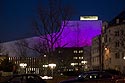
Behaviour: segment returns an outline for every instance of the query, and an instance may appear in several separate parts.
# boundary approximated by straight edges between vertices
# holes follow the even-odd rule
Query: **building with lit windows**
[[[2,61],[4,61],[5,58],[6,60],[7,55],[0,55],[0,63],[1,65]]]
[[[91,63],[92,69],[98,70],[99,68],[100,70],[100,64],[101,66],[100,61],[100,48],[99,50],[100,46],[100,43],[99,45],[100,41],[99,40],[101,36],[99,35],[95,37],[92,39],[91,53]]]
[[[91,58],[92,62],[92,64],[93,70],[96,66],[98,70],[99,65],[100,67],[102,66],[103,69],[113,69],[118,70],[122,72],[124,72],[125,70],[125,58],[124,60],[125,54],[125,11],[124,11],[122,12],[112,20],[109,22],[104,22],[102,25],[102,34],[99,36],[102,38],[98,38],[100,37],[98,36],[94,38],[93,37],[91,52],[92,60]],[[99,60],[99,55],[101,55],[100,59]],[[99,40],[100,39],[102,40]],[[102,47],[99,47],[100,46]],[[100,64],[101,62],[101,65]]]
[[[32,57],[24,57],[26,58],[18,57],[9,57],[9,61],[13,62],[17,67],[18,74],[19,73],[21,72],[21,68],[26,68],[24,69],[25,71],[23,72],[28,73],[33,73],[37,74],[41,73],[42,70],[40,70],[40,65],[43,65],[41,64],[40,63],[41,58],[40,60],[40,58]]]
[[[88,59],[86,57],[89,56],[90,57],[89,53],[90,53],[90,48],[88,48],[89,52],[87,54],[87,56],[83,55],[86,53],[84,47],[74,47],[70,48],[72,47],[69,47],[65,48],[56,48],[56,51],[58,62],[57,66],[58,64],[58,71],[62,72],[73,71],[79,71],[77,72],[88,70],[90,65],[88,63]]]
[[[65,28],[63,29],[62,33],[59,37],[59,40],[54,42],[56,42],[53,47],[54,47],[55,51],[57,51],[57,47],[59,51],[52,57],[50,58],[52,59],[51,62],[53,61],[54,64],[54,61],[57,65],[57,68],[60,68],[64,70],[65,71],[79,71],[86,70],[91,67],[90,52],[91,40],[94,36],[101,34],[102,21],[100,20],[82,20],[78,21],[69,21]],[[40,41],[44,40],[45,41],[44,39],[39,39],[43,37],[31,37],[33,38],[29,38],[18,40],[2,43],[4,46],[4,47],[8,53],[8,56],[12,57],[14,57],[9,59],[11,60],[14,61],[15,64],[19,64],[22,62],[18,61],[18,57],[23,56],[29,57],[29,58],[26,58],[27,67],[31,66],[33,67],[29,67],[32,68],[37,67],[32,65],[34,65],[36,64],[33,59],[32,57],[37,57],[35,58],[41,59],[37,56],[41,55],[40,56],[43,62],[42,63],[43,65],[44,61],[44,54],[39,54],[35,52],[34,51],[34,50],[26,48],[27,47],[17,46],[19,41],[20,42],[28,44],[26,45],[34,46],[36,44],[38,45]],[[22,55],[21,56],[21,52],[26,53]],[[51,35],[55,35],[53,32]],[[85,46],[89,46],[87,47],[84,49]],[[31,62],[28,61],[30,61],[30,57],[31,57]],[[52,40],[56,40],[58,39],[54,39]],[[45,58],[48,58],[48,54],[47,57]],[[48,35],[45,36],[48,37]],[[13,58],[15,57],[17,57],[17,58]],[[42,67],[44,66],[42,65],[41,65]],[[58,33],[57,31],[56,33]],[[48,64],[50,63],[46,63]]]
[[[104,49],[103,47],[104,53],[103,51],[104,55],[104,68],[107,69],[113,69],[118,70],[122,72],[124,72],[125,71],[125,67],[124,63],[125,65],[125,60],[123,58],[125,55],[125,11],[122,12],[111,21],[108,23],[108,27],[103,26],[105,29],[106,33],[104,35],[105,40]]]

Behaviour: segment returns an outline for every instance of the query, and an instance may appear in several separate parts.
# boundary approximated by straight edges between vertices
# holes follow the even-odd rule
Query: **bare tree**
[[[49,3],[47,8],[43,7],[43,5],[38,8],[38,19],[33,22],[34,29],[37,35],[39,36],[40,40],[38,44],[36,45],[35,46],[35,50],[41,54],[41,52],[47,54],[48,57],[49,55],[49,58],[55,57],[53,56],[55,48],[56,47],[58,42],[61,40],[60,37],[63,31],[65,26],[68,24],[68,20],[70,20],[72,14],[71,10],[72,11],[70,7],[65,5],[66,6],[62,6],[61,1],[62,0],[48,0]],[[38,50],[36,49],[41,48]],[[42,54],[41,56],[43,56]]]
[[[8,55],[8,53],[3,44],[3,43],[0,42],[0,55]]]
[[[2,43],[1,45],[0,43],[0,54],[2,54],[4,50],[3,47]]]
[[[28,48],[27,49],[26,44],[28,46],[28,42],[24,39],[20,40],[19,40],[15,42],[15,49],[14,50],[18,56],[19,58],[20,56],[20,61],[22,62],[26,62],[26,58],[28,55],[27,51],[28,53]]]

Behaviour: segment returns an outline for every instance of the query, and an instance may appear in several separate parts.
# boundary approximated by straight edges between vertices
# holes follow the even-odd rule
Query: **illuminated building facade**
[[[33,73],[37,74],[41,73],[40,66],[41,62],[40,64],[41,61],[39,60],[43,60],[42,59],[34,57],[26,57],[25,59],[20,57],[9,57],[9,61],[13,62],[17,67],[18,74],[19,72],[20,74],[21,70],[20,64],[23,63],[21,64],[26,64],[25,69],[25,73]]]
[[[87,50],[88,52],[85,51],[83,47],[87,46],[91,46],[92,40],[92,38],[100,34],[101,34],[102,21],[100,20],[83,20],[79,21],[69,21],[67,25],[64,29],[58,41],[54,44],[55,48],[59,48],[59,49],[63,50],[63,53],[58,53],[57,52],[57,56],[60,54],[60,60],[58,56],[56,60],[58,61],[59,60],[64,62],[62,63],[66,63],[66,67],[64,66],[63,65],[64,71],[67,69],[69,70],[67,71],[71,71],[73,70],[77,71],[86,69],[90,67],[90,52],[89,53],[90,49],[89,47],[89,51]],[[18,52],[16,52],[16,43],[15,45],[16,40],[14,41],[3,43],[8,52],[8,55],[12,57],[15,57],[19,56]],[[30,58],[32,56],[38,56],[38,54],[37,53],[33,53],[33,50],[29,50],[25,53],[29,53],[27,55],[28,58],[25,60],[30,61],[29,57]],[[39,37],[34,37],[33,38],[29,38],[25,39],[29,41],[27,42],[32,44],[30,45],[33,45],[33,43],[37,43],[37,40],[39,40]],[[33,62],[30,63],[31,66],[36,64],[37,63],[32,64]],[[13,58],[12,60],[18,60],[17,58]],[[16,61],[16,64],[19,64],[19,61]],[[28,67],[29,62],[26,62]],[[58,64],[57,66],[61,64],[56,63]],[[42,56],[42,60],[44,59]],[[31,62],[33,59],[32,57],[31,60],[32,58]],[[33,67],[30,68],[34,68],[34,65]],[[58,66],[61,67],[63,66]],[[68,67],[69,67],[71,68],[67,68]],[[20,41],[19,39],[18,41]],[[61,52],[60,50],[59,52]],[[88,55],[89,57],[87,57]],[[84,56],[85,55],[87,56]],[[68,61],[70,62],[67,62]]]
[[[91,46],[92,41],[91,43],[93,37],[97,36],[97,35],[101,34],[102,21],[100,20],[83,20],[79,21],[69,21],[67,25],[64,29],[60,37],[62,39],[59,41],[61,46],[59,47],[61,47],[66,44],[65,48],[66,47],[80,47],[87,46]]]
[[[98,16],[80,16],[80,20],[98,20]]]
[[[124,63],[125,65],[125,60],[123,58],[125,55],[125,11],[122,12],[111,21],[108,23],[108,27],[104,27],[106,26],[103,27],[107,29],[105,30],[106,32],[104,35],[105,39],[104,50],[104,68],[106,69],[110,69],[108,68],[118,70],[122,72],[124,72],[125,71],[125,67]]]
[[[56,52],[58,63],[57,65],[59,65],[58,68],[58,69],[60,72],[73,71],[83,71],[84,67],[84,64],[81,62],[84,61],[84,52],[83,47],[66,47],[64,48],[56,48]]]
[[[99,40],[98,36],[93,39],[91,52],[92,54],[92,64],[93,68],[97,66],[101,66],[99,64],[99,54],[103,57],[101,57],[102,63],[101,65],[103,69],[113,69],[118,70],[124,73],[125,69],[125,62],[124,58],[125,54],[125,11],[124,11],[117,16],[111,21],[108,23],[109,22],[104,22],[102,25],[102,30],[101,39],[100,43]],[[99,44],[101,44],[101,46],[99,49]],[[98,44],[95,43],[98,42]],[[102,49],[101,50],[101,51],[98,50]],[[99,53],[100,51],[102,53]]]
[[[99,38],[100,40],[100,35],[97,36],[92,39],[91,53],[91,63],[92,69],[99,70],[100,68],[101,63],[100,62],[100,46],[99,42],[100,44]]]

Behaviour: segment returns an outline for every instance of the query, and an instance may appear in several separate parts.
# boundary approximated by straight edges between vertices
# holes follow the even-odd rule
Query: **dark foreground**
[[[107,80],[101,80],[91,81],[83,82],[86,83],[125,83],[125,78],[122,79],[112,80],[111,79]],[[64,76],[62,77],[53,77],[55,78],[48,80],[44,80],[48,83],[58,83],[62,81],[72,79],[76,77],[71,76],[67,77],[69,76]],[[0,81],[3,79],[5,78],[3,76],[2,78],[1,76]],[[74,82],[77,83],[84,83],[82,82]],[[1,83],[2,82],[0,82],[0,83]]]
[[[125,78],[123,79],[111,80],[112,79],[106,80],[98,80],[94,81],[80,82],[74,82],[77,83],[125,83]],[[47,83],[58,83],[62,81],[74,78],[75,77],[55,77],[55,78],[50,80],[46,80]]]

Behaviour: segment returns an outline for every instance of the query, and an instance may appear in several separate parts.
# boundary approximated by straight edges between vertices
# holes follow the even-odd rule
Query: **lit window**
[[[88,62],[86,61],[81,61],[81,63],[86,64]]]
[[[82,65],[80,62],[79,65]]]
[[[79,57],[79,59],[83,59],[83,57]]]
[[[78,65],[78,63],[71,63],[72,66]]]
[[[73,63],[76,65],[78,65],[78,63]]]
[[[76,63],[71,63],[72,66],[76,65],[74,64]]]
[[[74,53],[77,53],[77,50],[74,50]]]
[[[73,69],[69,69],[69,71],[73,71]]]
[[[11,59],[11,57],[9,57],[9,62]]]
[[[83,53],[83,50],[79,50],[79,53]]]
[[[78,68],[75,68],[76,71],[78,71]]]
[[[59,53],[61,53],[60,49],[58,52]]]
[[[78,57],[74,57],[73,59],[78,59]]]

